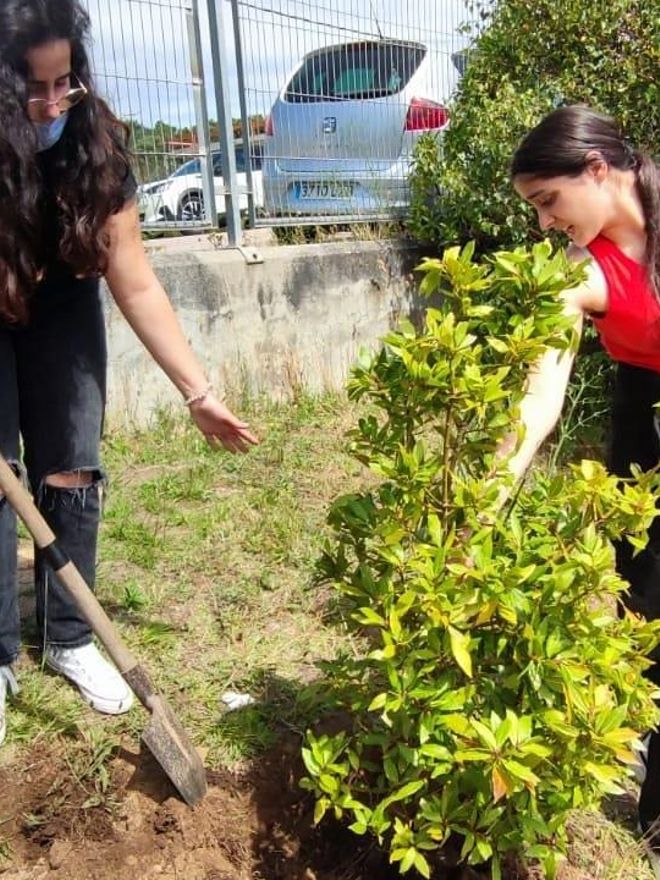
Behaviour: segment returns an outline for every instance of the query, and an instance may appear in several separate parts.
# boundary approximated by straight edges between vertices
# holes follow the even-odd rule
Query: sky
[[[468,16],[464,0],[238,0],[248,112],[266,114],[294,68],[306,53],[319,47],[358,38],[382,36],[414,40],[427,44],[438,60],[437,96],[438,101],[449,96],[457,77],[449,55],[466,45],[468,39],[457,28]],[[91,14],[93,34],[92,61],[98,87],[119,115],[150,126],[159,119],[181,128],[195,122],[195,104],[191,70],[188,23],[194,0],[83,0]],[[203,64],[209,117],[217,118],[212,74],[207,3],[217,3],[221,44],[229,69],[228,86],[233,117],[240,116],[239,94],[230,0],[198,0]]]

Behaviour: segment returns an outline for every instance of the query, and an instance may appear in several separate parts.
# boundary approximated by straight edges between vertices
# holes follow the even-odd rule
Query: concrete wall
[[[413,269],[421,255],[411,247],[383,242],[353,242],[262,248],[263,264],[248,265],[239,251],[186,248],[184,239],[150,247],[152,263],[172,301],[188,339],[218,389],[230,392],[244,387],[280,399],[301,386],[314,391],[341,388],[360,347],[373,346],[402,317],[414,313],[420,305]],[[181,398],[149,357],[108,297],[109,386],[108,417],[110,425],[144,424],[155,406],[178,404]]]

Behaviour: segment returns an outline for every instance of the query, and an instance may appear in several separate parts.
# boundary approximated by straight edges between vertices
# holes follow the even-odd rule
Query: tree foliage
[[[617,614],[616,605],[627,585],[615,574],[612,540],[625,534],[640,548],[654,515],[658,479],[653,472],[621,484],[594,461],[583,461],[563,476],[536,474],[502,512],[498,499],[511,480],[494,450],[514,426],[527,372],[546,346],[565,349],[575,342],[571,321],[561,314],[558,292],[576,284],[582,273],[546,242],[474,263],[472,245],[424,262],[423,292],[442,294],[442,307],[428,309],[422,331],[407,325],[385,337],[382,349],[356,366],[349,388],[352,397],[369,405],[352,436],[352,453],[380,479],[375,488],[338,499],[329,513],[334,535],[323,557],[323,571],[342,597],[347,621],[365,648],[359,656],[343,656],[327,665],[328,683],[346,723],[335,735],[309,733],[303,755],[309,775],[305,784],[316,793],[318,821],[329,810],[349,820],[356,834],[374,834],[403,873],[412,869],[429,878],[434,859],[457,841],[462,860],[475,864],[490,861],[495,879],[508,852],[539,860],[552,878],[566,845],[566,822],[570,809],[595,805],[604,794],[619,791],[639,733],[654,724],[653,686],[643,678],[647,654],[657,642],[660,625]]]
[[[451,124],[440,143],[433,137],[422,139],[412,180],[413,202],[410,229],[421,241],[439,244],[474,239],[482,250],[511,246],[539,236],[533,216],[513,192],[508,177],[509,162],[518,140],[558,103],[584,103],[616,117],[635,146],[655,153],[660,133],[660,90],[657,73],[660,68],[660,0],[610,0],[606,4],[579,0],[496,0],[476,41],[452,109]]]

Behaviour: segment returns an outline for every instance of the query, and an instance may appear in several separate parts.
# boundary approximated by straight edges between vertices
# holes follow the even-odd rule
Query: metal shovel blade
[[[206,772],[200,757],[182,725],[165,699],[154,688],[146,670],[139,664],[123,673],[124,678],[150,713],[150,719],[142,735],[143,741],[188,805],[194,806],[203,799],[207,792]]]
[[[151,718],[143,732],[142,739],[171,781],[189,806],[194,806],[202,800],[207,792],[206,772],[199,756],[181,724],[167,703],[157,695],[151,702]]]

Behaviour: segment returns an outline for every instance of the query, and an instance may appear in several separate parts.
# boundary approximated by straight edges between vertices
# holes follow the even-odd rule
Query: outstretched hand
[[[247,423],[240,420],[222,403],[214,395],[209,393],[201,401],[191,404],[189,408],[192,419],[211,447],[216,448],[223,447],[231,453],[246,453],[252,445],[258,445],[259,441],[251,432]]]

